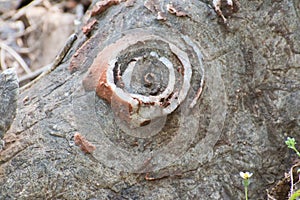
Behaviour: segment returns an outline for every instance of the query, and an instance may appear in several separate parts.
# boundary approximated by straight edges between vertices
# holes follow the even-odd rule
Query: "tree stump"
[[[299,75],[300,57],[300,3],[294,0],[260,1],[235,1],[234,7],[222,4],[218,15],[207,1],[186,1],[134,0],[122,1],[107,0],[94,2],[84,19],[82,31],[77,32],[78,38],[56,69],[19,94],[16,117],[3,138],[5,145],[0,154],[0,199],[243,199],[243,188],[239,171],[250,171],[254,173],[249,190],[249,199],[266,199],[266,190],[278,181],[291,164],[291,159],[284,143],[286,136],[293,136],[299,142],[300,79]]]

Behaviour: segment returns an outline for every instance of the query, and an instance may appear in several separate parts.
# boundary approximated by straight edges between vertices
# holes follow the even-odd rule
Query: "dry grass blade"
[[[3,43],[0,42],[0,48],[5,50],[9,53],[18,61],[20,65],[24,70],[27,74],[33,73],[32,72],[28,66],[22,58],[17,52],[7,45]]]
[[[0,64],[1,68],[3,71],[7,69],[7,66],[5,62],[5,53],[4,49],[1,48],[0,53]]]

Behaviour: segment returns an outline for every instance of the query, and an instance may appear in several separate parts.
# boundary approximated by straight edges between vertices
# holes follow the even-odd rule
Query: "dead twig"
[[[73,44],[77,38],[77,36],[76,34],[72,34],[68,39],[66,43],[59,53],[58,54],[52,63],[42,68],[42,69],[46,71],[39,72],[41,73],[37,78],[25,85],[21,88],[20,89],[20,93],[28,88],[29,88],[35,83],[43,77],[51,72],[56,69],[56,68],[62,61],[66,55],[69,51]]]
[[[42,0],[35,0],[33,1],[24,7],[22,8],[16,13],[12,16],[12,20],[16,20],[18,19],[27,12],[27,8],[28,9],[37,5],[38,5],[44,1]]]
[[[16,36],[13,37],[17,38],[25,36],[33,32],[34,31],[36,31],[41,25],[42,24],[44,23],[44,18],[42,17],[39,21],[33,24],[28,27],[23,31],[19,31],[21,32],[14,35]]]

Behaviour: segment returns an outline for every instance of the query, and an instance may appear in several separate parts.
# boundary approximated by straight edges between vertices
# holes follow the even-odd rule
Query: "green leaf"
[[[289,199],[290,200],[296,200],[298,196],[299,198],[300,196],[300,190],[297,190],[297,191],[293,193]]]

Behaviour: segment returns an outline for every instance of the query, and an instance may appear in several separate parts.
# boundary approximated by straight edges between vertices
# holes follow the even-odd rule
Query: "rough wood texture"
[[[19,88],[17,76],[14,70],[13,69],[9,69],[4,71],[4,72],[0,74],[0,94],[1,98],[0,103],[1,107],[0,108],[0,138],[1,140],[4,135],[4,134],[10,127],[15,117],[16,113],[17,105],[17,101],[19,90]]]
[[[243,199],[243,187],[239,175],[239,171],[250,171],[254,173],[249,192],[249,199],[266,199],[266,189],[277,182],[291,164],[290,155],[284,143],[286,135],[294,137],[299,141],[300,79],[299,75],[300,57],[300,2],[295,0],[279,0],[255,1],[241,0],[238,12],[224,14],[228,24],[224,25],[222,20],[207,3],[199,1],[173,1],[172,7],[187,15],[177,16],[167,11],[168,1],[151,0],[144,7],[144,1],[138,0],[115,3],[90,19],[87,15],[84,24],[88,25],[83,33],[78,34],[78,39],[60,66],[47,76],[19,95],[17,115],[10,129],[4,136],[5,149],[0,152],[0,199],[191,199]],[[186,117],[178,109],[166,119],[170,121],[163,127],[163,133],[146,138],[137,138],[122,133],[118,127],[108,103],[82,90],[82,81],[87,77],[89,69],[98,53],[131,30],[137,31],[138,27],[168,39],[188,53],[195,75],[199,66],[196,49],[190,44],[195,44],[202,54],[206,80],[203,91],[192,115]],[[73,135],[79,131],[97,149],[90,154],[84,153],[75,145]],[[195,118],[198,124],[192,138],[181,132],[176,119],[183,119],[187,123]],[[119,148],[138,156],[140,152],[150,154],[153,149],[153,157],[128,160],[121,160],[116,157]],[[164,152],[167,158],[157,157],[161,146],[171,143],[178,133],[185,137],[188,143],[174,143],[169,152]],[[170,159],[172,150],[181,152]],[[194,76],[192,83],[199,81],[201,77]],[[107,141],[114,145],[107,147]],[[195,94],[198,88],[193,88]]]

